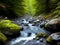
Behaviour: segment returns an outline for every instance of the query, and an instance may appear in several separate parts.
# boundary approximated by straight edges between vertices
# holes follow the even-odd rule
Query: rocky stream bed
[[[35,18],[31,16],[18,17],[20,18],[12,19],[14,23],[23,27],[23,30],[22,31],[20,31],[19,36],[15,38],[12,39],[6,42],[4,45],[60,45],[60,43],[59,43],[60,41],[59,40],[60,40],[60,35],[59,34],[60,34],[60,32],[59,33],[52,33],[52,32],[46,30],[47,29],[46,26],[44,27],[44,28],[42,28],[46,23],[49,24],[47,23],[49,20],[45,20],[45,21],[37,18]],[[47,38],[45,34],[47,34]],[[58,40],[58,43],[57,43],[57,40]],[[45,27],[46,29],[44,29]],[[41,33],[43,33],[41,34]],[[41,35],[39,36],[39,35]],[[51,37],[53,37],[51,38]],[[38,33],[39,33],[39,34]],[[54,42],[53,41],[54,41]],[[52,43],[53,42],[53,43]],[[56,42],[56,43],[55,42]],[[54,43],[55,43],[55,44]]]
[[[6,44],[7,45],[46,45],[46,41],[45,38],[42,38],[40,39],[44,41],[41,42],[38,40],[33,38],[35,38],[37,33],[39,32],[46,33],[48,31],[43,30],[45,29],[40,28],[40,23],[39,19],[36,19],[31,16],[26,16],[21,18],[15,19],[14,18],[14,23],[21,25],[23,27],[23,31],[20,32],[20,36],[14,39],[13,39]]]

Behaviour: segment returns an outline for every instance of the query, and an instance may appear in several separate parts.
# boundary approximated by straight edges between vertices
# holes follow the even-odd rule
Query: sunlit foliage
[[[51,11],[56,9],[56,7],[59,8],[59,6],[57,4],[60,0],[1,0],[0,3],[0,14],[3,15],[1,14],[11,16],[17,15],[18,16],[22,16],[27,14],[28,15],[36,15],[34,16],[39,15],[43,13],[47,13],[46,12],[48,13],[51,12]]]
[[[36,5],[36,0],[24,0],[23,4],[24,2],[24,5],[25,13],[30,15],[34,15],[36,10],[36,6],[35,3]]]

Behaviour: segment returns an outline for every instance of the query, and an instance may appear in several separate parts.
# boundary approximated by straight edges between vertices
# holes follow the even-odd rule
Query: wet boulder
[[[55,18],[57,19],[53,19],[51,20],[45,24],[45,29],[51,32],[59,32],[60,30],[60,18]]]
[[[44,27],[45,23],[44,20],[40,25],[41,28]]]
[[[12,21],[8,20],[2,20],[0,23],[0,28],[1,30],[0,31],[5,34],[7,35],[11,35],[19,33],[22,28],[22,27],[18,25],[13,23]]]
[[[57,42],[60,42],[60,32],[56,32],[58,33],[54,33],[47,37],[46,41],[50,43],[54,43],[52,44],[56,43],[57,45]]]
[[[46,21],[42,21],[40,24],[40,26],[42,29],[49,20],[44,20]]]

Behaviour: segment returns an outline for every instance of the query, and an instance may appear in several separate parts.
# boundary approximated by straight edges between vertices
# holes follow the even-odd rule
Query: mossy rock
[[[60,40],[60,32],[55,32],[57,33],[53,33],[47,37],[46,41],[50,43],[52,43],[56,41],[57,42],[59,42]]]
[[[57,19],[53,19],[45,24],[45,29],[51,32],[59,32],[60,30],[60,18],[55,18]]]
[[[1,32],[0,33],[0,41],[5,42],[7,41],[7,37]]]
[[[46,41],[52,43],[52,37],[48,36],[50,37],[47,37]]]
[[[2,32],[8,35],[9,33],[13,34],[12,33],[14,34],[20,32],[20,31],[22,28],[22,27],[18,25],[13,23],[12,21],[8,20],[3,20],[0,22],[0,26],[1,32]]]
[[[49,36],[45,33],[39,32],[38,34],[37,32],[36,38],[46,37]]]

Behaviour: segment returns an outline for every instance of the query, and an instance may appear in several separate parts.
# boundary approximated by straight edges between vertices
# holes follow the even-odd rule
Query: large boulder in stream
[[[0,30],[3,34],[7,35],[11,35],[19,33],[22,28],[22,27],[18,25],[13,23],[12,21],[8,20],[2,20],[0,23]]]
[[[51,32],[59,32],[60,30],[60,18],[55,18],[57,19],[53,19],[45,24],[45,29]]]
[[[53,44],[51,45],[56,44],[60,42],[60,32],[56,32],[58,33],[53,33],[49,36],[47,37],[46,41],[50,43],[51,43]]]

